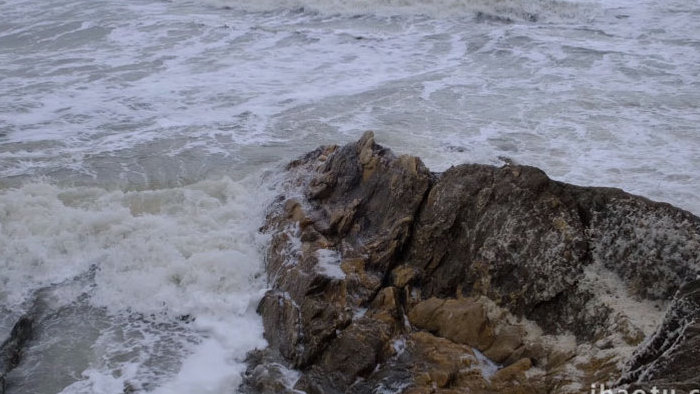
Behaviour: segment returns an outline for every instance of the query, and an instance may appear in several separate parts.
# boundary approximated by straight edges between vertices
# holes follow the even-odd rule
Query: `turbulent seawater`
[[[153,0],[0,0],[0,342],[6,337],[17,318],[26,312],[37,316],[39,328],[19,367],[7,376],[10,393],[110,393],[145,390],[163,393],[229,393],[239,385],[246,351],[265,345],[255,307],[266,286],[260,271],[265,240],[257,232],[267,202],[275,196],[280,165],[320,144],[349,142],[368,129],[376,130],[378,141],[399,152],[419,155],[435,172],[463,162],[502,164],[500,157],[543,168],[554,179],[580,184],[614,186],[700,214],[700,4],[695,0],[603,0],[584,2],[543,0],[240,0],[163,1]]]

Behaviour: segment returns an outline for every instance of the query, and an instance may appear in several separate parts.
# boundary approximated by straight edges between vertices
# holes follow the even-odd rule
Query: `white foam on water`
[[[406,342],[405,338],[400,338],[395,340],[394,340],[392,344],[392,347],[397,357],[398,356],[399,356],[405,351],[406,347]]]
[[[341,257],[340,253],[336,251],[327,249],[319,249],[316,251],[318,262],[317,266],[321,272],[330,277],[336,279],[344,279],[346,275],[340,267]]]
[[[474,348],[471,348],[478,362],[478,367],[483,377],[488,380],[502,367],[491,360],[478,350]]]
[[[209,337],[199,344],[192,355],[185,359],[181,370],[175,379],[154,390],[155,393],[181,393],[185,392],[216,393],[230,392],[241,384],[241,376],[246,367],[241,356],[251,349],[251,344],[261,348],[266,346],[266,342],[259,337],[263,327],[252,307],[245,319],[220,319],[203,322],[199,318],[198,329],[205,329]]]
[[[179,371],[172,382],[162,386],[162,392],[180,392],[183,387],[198,388],[197,392],[221,392],[240,383],[244,354],[255,347],[264,347],[261,322],[254,310],[265,286],[261,270],[261,250],[265,241],[257,232],[265,201],[257,196],[261,188],[255,175],[240,181],[225,179],[204,181],[181,188],[127,192],[85,187],[66,188],[44,183],[27,184],[20,188],[0,191],[0,247],[3,251],[0,267],[2,286],[0,301],[11,308],[21,308],[25,301],[32,298],[34,289],[68,280],[95,266],[94,284],[71,291],[54,291],[55,309],[73,304],[78,295],[87,292],[92,307],[105,309],[107,327],[94,343],[84,344],[93,349],[87,357],[89,366],[74,384],[68,386],[63,392],[114,392],[113,388],[152,383],[140,381],[145,376],[167,382],[168,373],[159,370],[159,365],[147,365],[150,353],[158,354],[163,338],[180,335],[181,339],[173,341],[175,357],[183,357]],[[182,316],[195,321],[186,325],[175,324]],[[126,361],[116,361],[123,352],[134,354]],[[134,334],[117,334],[125,330]]]
[[[101,4],[101,12],[84,10],[79,1],[57,4],[51,12],[61,12],[67,23],[47,22],[26,3],[19,1],[15,17],[21,22],[0,33],[8,47],[0,55],[5,65],[7,89],[0,102],[13,119],[1,126],[0,175],[6,177],[54,176],[55,172],[81,180],[121,177],[149,184],[155,176],[151,157],[164,157],[172,174],[165,177],[196,180],[236,164],[291,158],[319,144],[352,140],[366,129],[375,129],[379,140],[399,151],[420,155],[434,171],[465,162],[499,164],[499,155],[542,168],[557,179],[583,184],[615,186],[700,213],[696,184],[700,184],[700,144],[695,127],[699,119],[696,68],[698,62],[696,5],[692,2],[589,2],[516,1],[354,2],[319,1],[278,3],[235,1],[233,10],[206,7],[200,2]],[[570,7],[594,11],[571,14],[571,18],[512,24],[474,18],[474,6],[519,10],[537,7],[545,14]],[[416,6],[444,11],[455,16],[455,6],[470,9],[468,17],[419,16]],[[22,46],[27,25],[45,26],[35,30],[41,42]],[[334,9],[366,7],[359,17],[338,11],[308,12],[316,7]],[[55,46],[51,27],[76,36]],[[267,12],[251,12],[259,6]]]

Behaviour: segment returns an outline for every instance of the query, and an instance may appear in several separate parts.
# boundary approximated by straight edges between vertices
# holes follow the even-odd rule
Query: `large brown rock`
[[[358,141],[342,147],[322,147],[289,164],[283,193],[271,207],[262,231],[272,236],[265,264],[271,288],[259,304],[269,348],[251,358],[244,391],[269,392],[294,389],[314,393],[389,391],[417,393],[582,392],[595,383],[625,387],[650,387],[654,384],[690,386],[697,384],[699,340],[697,275],[700,271],[700,219],[684,211],[609,188],[580,187],[553,181],[535,167],[519,166],[460,165],[437,175],[429,172],[417,157],[397,156],[375,143],[370,131]],[[296,368],[300,379],[291,382],[279,368]]]
[[[595,300],[594,288],[579,286],[586,267],[597,262],[624,280],[633,296],[668,300],[683,282],[698,270],[699,227],[697,218],[666,204],[656,203],[614,189],[600,188],[583,188],[552,181],[539,169],[525,166],[506,166],[499,168],[481,165],[463,165],[446,170],[431,189],[419,215],[405,263],[422,271],[423,296],[485,295],[518,315],[534,319],[551,334],[570,331],[587,340],[603,334],[610,312],[603,306],[590,315],[584,307]]]
[[[292,198],[283,198],[272,208],[264,229],[272,234],[271,246],[267,255],[267,270],[272,290],[265,295],[259,306],[268,342],[296,367],[302,368],[319,359],[324,360],[323,352],[353,320],[353,314],[360,308],[368,306],[378,293],[387,273],[394,264],[398,248],[405,243],[410,227],[429,184],[431,175],[418,158],[396,157],[389,151],[375,144],[371,134],[367,134],[358,142],[341,148],[333,147],[321,148],[289,165],[289,171],[297,176],[290,178],[289,192],[297,195]]]
[[[408,318],[412,325],[420,329],[424,329],[457,343],[468,345],[482,351],[488,349],[494,342],[493,328],[486,314],[485,306],[472,299],[443,299],[433,297],[417,304],[409,311]]]

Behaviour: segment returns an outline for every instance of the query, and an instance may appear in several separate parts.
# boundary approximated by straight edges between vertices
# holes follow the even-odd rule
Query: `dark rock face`
[[[696,385],[700,370],[695,362],[699,347],[697,275],[700,271],[700,219],[684,211],[614,189],[580,187],[553,181],[535,167],[463,165],[432,175],[416,157],[398,156],[376,144],[370,131],[357,142],[343,147],[322,147],[289,165],[285,192],[270,209],[263,231],[272,235],[265,265],[271,288],[259,305],[270,347],[251,360],[244,389],[254,392],[280,391],[279,379],[272,378],[275,364],[295,368],[301,377],[283,387],[314,393],[390,391],[395,392],[580,392],[596,382],[631,386],[661,382]],[[666,316],[661,308],[670,303]]]
[[[6,389],[6,382],[5,375],[18,366],[21,360],[23,351],[27,343],[33,337],[33,319],[29,317],[25,316],[18,320],[11,331],[10,336],[0,347],[0,393],[5,393]]]
[[[428,195],[425,206],[418,217],[414,239],[405,263],[422,270],[424,280],[421,284],[424,296],[451,297],[458,293],[465,295],[482,294],[521,315],[529,315],[545,303],[557,302],[557,297],[571,289],[582,272],[583,265],[589,262],[583,226],[573,203],[562,196],[543,172],[531,167],[511,167],[497,168],[479,165],[462,165],[446,171]],[[542,313],[540,320],[557,321],[546,313]],[[554,312],[558,315],[565,311],[563,306]],[[576,324],[575,318],[567,316],[566,320]]]
[[[483,294],[518,315],[530,317],[551,332],[571,331],[589,340],[598,333],[591,329],[590,316],[581,313],[583,307],[593,296],[577,286],[585,267],[596,262],[620,276],[628,284],[632,294],[643,298],[668,299],[685,280],[694,276],[698,268],[699,228],[697,218],[664,204],[656,203],[613,189],[576,187],[552,181],[539,169],[523,166],[507,166],[500,168],[478,165],[463,165],[447,170],[432,189],[418,218],[415,234],[406,263],[423,271],[423,296],[452,296],[458,291],[465,295]]]
[[[660,328],[639,347],[627,365],[619,384],[626,383],[631,385],[630,390],[642,389],[649,390],[653,387],[675,387],[679,393],[689,392],[700,387],[700,378],[698,362],[700,358],[700,280],[694,280],[682,286],[668,310]]]

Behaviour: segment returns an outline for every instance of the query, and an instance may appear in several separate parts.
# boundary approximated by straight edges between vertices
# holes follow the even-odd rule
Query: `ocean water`
[[[375,130],[378,141],[401,153],[418,154],[435,172],[466,161],[500,165],[504,156],[518,163],[539,166],[555,179],[586,185],[614,186],[700,214],[700,5],[696,0],[615,0],[567,1],[543,0],[53,0],[0,0],[0,342],[7,336],[16,318],[27,312],[37,317],[38,330],[20,366],[8,375],[9,393],[109,393],[151,391],[159,393],[231,393],[240,384],[245,352],[265,345],[255,307],[265,288],[261,257],[267,240],[258,233],[266,203],[275,196],[282,164],[319,145],[356,140],[365,129]]]

